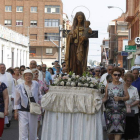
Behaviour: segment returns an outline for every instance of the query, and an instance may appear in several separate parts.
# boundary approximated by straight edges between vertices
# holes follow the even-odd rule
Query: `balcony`
[[[126,14],[125,15],[125,21],[127,22],[131,22],[134,18],[134,2],[136,1],[132,0],[129,0],[128,3],[128,9]]]

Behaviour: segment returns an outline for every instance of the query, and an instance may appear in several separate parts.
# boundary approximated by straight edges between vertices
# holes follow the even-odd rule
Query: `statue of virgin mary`
[[[66,50],[65,59],[67,72],[69,72],[71,71],[78,75],[82,75],[85,70],[86,72],[87,68],[87,60],[89,45],[89,39],[83,36],[85,28],[85,23],[86,19],[84,13],[82,12],[77,12],[74,18],[73,22],[72,29],[68,35],[67,38]]]

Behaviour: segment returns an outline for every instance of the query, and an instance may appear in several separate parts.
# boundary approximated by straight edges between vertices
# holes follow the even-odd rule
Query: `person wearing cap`
[[[26,69],[23,74],[24,81],[25,82],[16,86],[15,98],[14,105],[14,117],[19,120],[19,140],[28,140],[28,139],[32,140],[36,140],[37,136],[37,128],[38,122],[37,124],[38,115],[32,114],[30,113],[29,104],[29,99],[30,97],[30,101],[38,103],[39,100],[41,95],[40,96],[39,90],[39,86],[38,82],[33,80],[33,74],[31,70],[30,69]]]

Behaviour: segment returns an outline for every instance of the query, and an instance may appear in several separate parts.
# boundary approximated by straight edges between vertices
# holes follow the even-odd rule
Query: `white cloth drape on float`
[[[53,86],[55,87],[50,87],[49,92],[45,95],[42,97],[41,104],[42,108],[45,109],[45,113],[43,123],[41,140],[103,140],[102,114],[101,111],[102,100],[98,91],[99,90],[81,87],[61,87]]]
[[[103,134],[102,125],[101,118],[102,120],[101,109],[99,112],[94,115],[90,115],[81,113],[70,114],[72,113],[58,113],[46,111],[44,117],[42,132],[41,140],[103,140]]]

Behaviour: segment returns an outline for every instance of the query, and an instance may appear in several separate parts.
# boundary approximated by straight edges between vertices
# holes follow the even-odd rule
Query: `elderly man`
[[[43,78],[44,78],[47,85],[52,84],[52,78],[50,72],[46,70],[47,68],[46,64],[42,64],[42,70]]]
[[[5,83],[8,89],[9,99],[9,108],[8,106],[9,114],[8,116],[9,124],[7,124],[8,128],[10,126],[10,122],[12,117],[12,113],[13,107],[12,102],[14,99],[15,89],[14,82],[13,78],[11,74],[5,71],[6,69],[5,64],[1,63],[0,64],[0,82],[1,82]]]
[[[107,73],[103,74],[100,80],[100,82],[103,82],[105,86],[107,85],[107,81],[106,78],[109,73],[111,76],[111,73],[113,69],[113,64],[112,66],[111,64],[107,66]]]
[[[37,68],[37,62],[34,60],[33,59],[30,63],[30,68],[31,70]],[[41,72],[39,70],[39,74],[38,79],[41,81],[43,81],[43,76]]]

